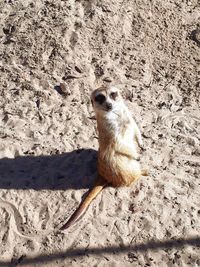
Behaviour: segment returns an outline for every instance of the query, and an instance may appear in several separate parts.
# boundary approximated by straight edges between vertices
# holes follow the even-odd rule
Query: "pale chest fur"
[[[120,110],[121,111],[115,113],[113,112],[107,113],[106,116],[107,123],[111,124],[112,126],[115,130],[117,134],[122,134],[122,136],[125,132],[126,131],[130,131],[130,133],[133,129],[132,121],[133,121],[132,117],[128,109],[124,106],[124,108]]]
[[[118,143],[122,142],[127,144],[128,145],[133,142],[134,133],[134,129],[133,120],[129,111],[125,108],[123,109],[122,109],[118,112],[108,112],[98,125],[99,131],[99,136],[100,142],[105,142],[105,140],[108,146],[110,142],[114,142]]]

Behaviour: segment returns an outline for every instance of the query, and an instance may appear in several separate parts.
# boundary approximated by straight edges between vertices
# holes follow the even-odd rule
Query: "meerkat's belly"
[[[99,154],[98,161],[98,173],[106,180],[114,186],[124,186],[129,185],[136,180],[141,176],[141,172],[140,163],[137,161],[133,159],[129,159],[128,157],[119,155],[110,155],[110,158],[108,155],[105,157],[101,157]]]
[[[134,128],[131,122],[128,124],[124,124],[117,120],[113,120],[108,124],[104,128],[104,137],[108,137],[104,139],[102,136],[100,139],[100,148],[98,158],[98,171],[101,176],[110,183],[115,186],[119,186],[130,185],[134,181],[141,176],[141,171],[139,162],[136,159],[138,158],[136,141],[135,143],[134,138]]]

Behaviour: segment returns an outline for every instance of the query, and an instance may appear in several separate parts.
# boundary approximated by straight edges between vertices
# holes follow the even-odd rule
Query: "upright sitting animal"
[[[141,169],[137,148],[138,144],[142,148],[142,140],[141,133],[136,123],[132,117],[130,112],[124,102],[119,90],[113,86],[103,86],[93,91],[91,95],[91,101],[96,116],[98,133],[99,135],[99,145],[97,166],[98,172],[98,178],[94,187],[91,189],[86,197],[64,226],[62,226],[61,230],[66,229],[79,219],[81,215],[85,212],[91,202],[104,187],[110,185],[115,187],[124,186],[129,186],[143,175],[147,175],[147,172]]]

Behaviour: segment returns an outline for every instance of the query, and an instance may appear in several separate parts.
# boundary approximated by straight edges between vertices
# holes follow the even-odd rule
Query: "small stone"
[[[200,29],[196,29],[192,31],[190,35],[190,39],[196,42],[197,45],[200,46]]]
[[[67,86],[66,83],[60,83],[60,85],[59,86],[55,86],[55,90],[61,95],[66,96],[71,95],[71,92]]]
[[[104,80],[102,81],[108,82],[112,82],[112,79],[108,77],[106,77],[102,79]]]
[[[79,67],[75,66],[75,70],[79,73],[82,73],[82,71]]]

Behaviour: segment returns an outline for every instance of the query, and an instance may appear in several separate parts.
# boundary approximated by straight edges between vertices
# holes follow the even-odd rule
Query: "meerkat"
[[[110,185],[116,187],[125,186],[129,186],[138,179],[141,175],[147,175],[147,171],[141,169],[137,147],[143,145],[141,133],[135,121],[132,117],[130,112],[125,104],[118,88],[112,86],[108,87],[104,86],[93,91],[91,95],[91,100],[97,122],[97,127],[99,138],[99,145],[97,161],[98,178],[96,184],[89,192],[78,208],[64,226],[62,226],[61,230],[67,229],[70,226],[81,217],[88,207],[91,202],[105,186]]]

